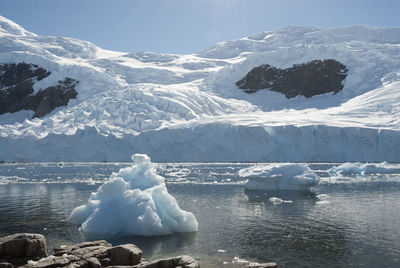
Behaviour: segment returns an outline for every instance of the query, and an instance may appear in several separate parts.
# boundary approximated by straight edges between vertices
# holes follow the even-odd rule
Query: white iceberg
[[[390,164],[386,162],[378,163],[362,163],[356,162],[358,163],[345,163],[338,166],[333,167],[327,172],[332,176],[354,176],[361,175],[361,176],[369,174],[400,174],[400,164]]]
[[[284,200],[280,198],[276,197],[272,197],[268,199],[270,200],[269,201],[273,203],[274,205],[278,205],[284,203],[293,203],[293,201],[291,200]]]
[[[98,188],[97,192],[93,193],[89,199],[87,204],[78,207],[73,210],[69,218],[73,222],[80,225],[80,231],[85,234],[107,236],[140,235],[144,236],[163,235],[179,232],[194,232],[198,230],[198,223],[195,217],[192,213],[182,210],[173,196],[168,193],[163,176],[157,175],[155,166],[147,155],[140,154],[136,154],[131,157],[135,164],[130,167],[124,168],[117,173],[113,173],[110,177],[108,181]]]
[[[246,168],[239,171],[239,176],[248,178],[245,187],[248,190],[288,190],[309,191],[311,187],[316,186],[319,182],[319,178],[307,165],[303,164],[279,163],[273,164],[261,164]]]

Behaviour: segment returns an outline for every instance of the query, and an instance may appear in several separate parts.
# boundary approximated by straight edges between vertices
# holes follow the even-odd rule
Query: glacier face
[[[190,55],[158,54],[149,52],[127,53],[104,50],[88,42],[67,38],[35,35],[5,18],[0,16],[0,63],[21,62],[36,64],[50,71],[51,75],[34,84],[35,93],[67,77],[73,77],[81,82],[76,86],[77,98],[42,118],[31,119],[32,113],[22,111],[17,113],[0,115],[0,161],[128,161],[132,153],[146,153],[155,161],[379,161],[400,162],[400,28],[376,28],[365,26],[355,26],[333,29],[321,29],[313,27],[288,27],[279,31],[258,33],[238,40],[220,43],[204,51]],[[283,69],[298,64],[325,59],[335,59],[347,66],[348,71],[343,90],[334,95],[330,93],[307,98],[300,96],[289,99],[280,93],[264,90],[249,95],[236,87],[235,82],[241,79],[253,68],[262,64],[269,64]]]

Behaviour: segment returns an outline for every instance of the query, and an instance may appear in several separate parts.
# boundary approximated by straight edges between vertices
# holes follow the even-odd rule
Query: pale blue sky
[[[274,30],[293,25],[304,26],[316,26],[325,28],[358,24],[365,24],[375,26],[400,26],[400,0],[0,0],[0,14],[14,21],[27,29],[40,35],[67,36],[90,41],[103,48],[126,52],[147,51],[169,53],[194,53],[202,50],[218,42],[235,39],[254,33],[267,30]]]

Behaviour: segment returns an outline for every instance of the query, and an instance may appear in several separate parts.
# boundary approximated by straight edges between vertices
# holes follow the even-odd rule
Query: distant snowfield
[[[204,51],[191,55],[156,54],[149,52],[127,53],[108,51],[87,42],[70,38],[39,36],[29,32],[4,17],[0,17],[0,63],[19,62],[35,63],[51,71],[51,75],[35,84],[36,91],[51,85],[67,76],[79,80],[77,99],[70,101],[67,107],[60,107],[45,117],[33,120],[31,111],[0,115],[0,161],[128,161],[133,153],[146,153],[155,161],[253,161],[257,162],[318,161],[343,162],[347,161],[400,162],[400,28],[374,28],[366,26],[354,26],[327,30],[311,27],[288,27],[276,32],[258,33],[238,40],[220,43]],[[327,94],[306,98],[300,96],[287,100],[282,94],[263,90],[249,95],[236,87],[235,82],[242,78],[254,67],[265,64],[283,68],[313,60],[331,58],[346,65],[349,71],[342,91],[335,95]]]

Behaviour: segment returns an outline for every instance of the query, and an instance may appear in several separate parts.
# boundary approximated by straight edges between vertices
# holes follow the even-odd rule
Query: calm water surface
[[[149,259],[184,254],[192,255],[199,260],[202,267],[240,267],[238,258],[249,261],[265,262],[274,260],[281,267],[400,267],[400,178],[398,174],[332,179],[324,172],[334,164],[309,164],[323,179],[320,185],[314,189],[315,194],[303,194],[283,192],[244,191],[243,179],[237,176],[237,171],[253,164],[159,164],[158,172],[167,178],[167,188],[183,209],[194,213],[199,223],[199,232],[191,234],[180,234],[156,237],[129,237],[112,240],[112,244],[125,243],[135,243],[144,250],[145,257]],[[86,239],[79,234],[77,227],[66,220],[73,208],[86,203],[91,192],[95,191],[112,173],[131,164],[121,163],[114,164],[92,163],[31,163],[27,164],[0,164],[0,236],[21,232],[32,232],[45,234],[49,248],[82,241]],[[277,205],[268,200],[273,196],[293,202]]]

